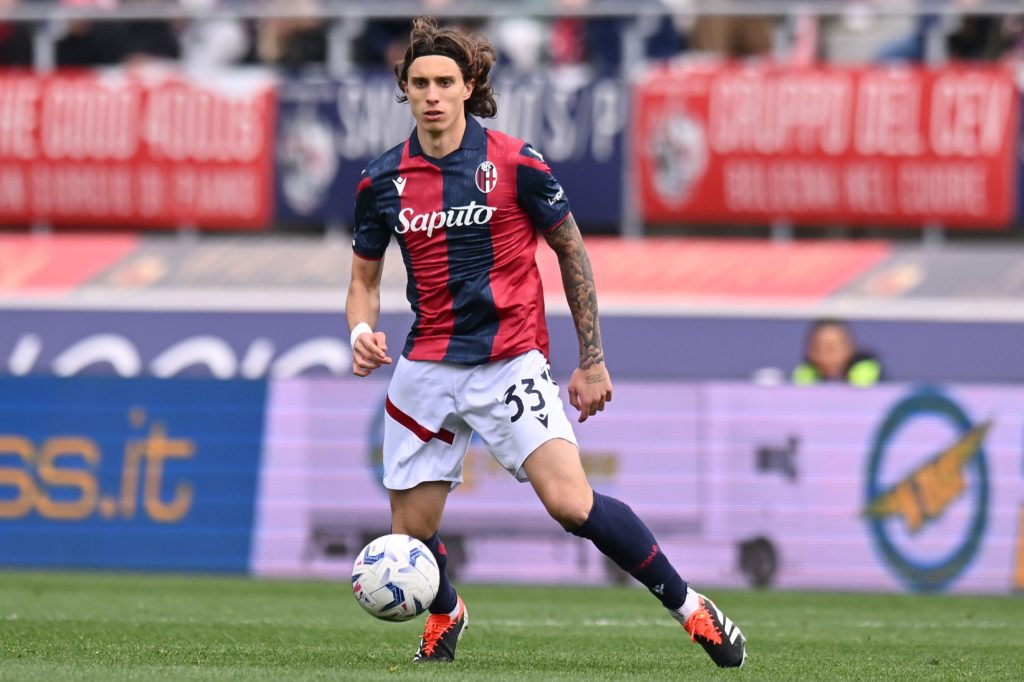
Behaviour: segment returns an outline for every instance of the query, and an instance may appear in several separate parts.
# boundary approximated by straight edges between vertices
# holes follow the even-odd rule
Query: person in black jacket
[[[791,377],[794,384],[809,385],[824,382],[841,382],[858,386],[871,386],[882,380],[882,365],[878,358],[869,352],[857,347],[854,337],[846,324],[840,320],[828,318],[815,321],[809,331],[805,348],[805,358],[793,371]]]

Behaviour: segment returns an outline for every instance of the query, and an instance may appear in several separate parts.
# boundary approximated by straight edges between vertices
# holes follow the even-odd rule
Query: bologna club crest
[[[475,173],[475,181],[477,189],[484,193],[489,193],[496,187],[498,176],[497,170],[494,164],[489,161],[485,161],[478,166]]]

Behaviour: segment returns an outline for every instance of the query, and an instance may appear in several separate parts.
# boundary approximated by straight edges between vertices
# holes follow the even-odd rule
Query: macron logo
[[[406,178],[402,177],[397,177],[392,180],[394,184],[399,197],[401,197],[404,191],[406,184]]]

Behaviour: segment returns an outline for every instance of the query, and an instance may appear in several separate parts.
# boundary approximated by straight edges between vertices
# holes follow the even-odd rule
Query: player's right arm
[[[357,189],[353,235],[353,249],[351,278],[346,301],[346,315],[351,339],[354,375],[362,377],[368,376],[374,369],[393,361],[388,357],[385,333],[373,330],[379,320],[380,306],[380,285],[383,268],[383,258],[390,239],[390,230],[378,214],[370,175],[365,171]]]

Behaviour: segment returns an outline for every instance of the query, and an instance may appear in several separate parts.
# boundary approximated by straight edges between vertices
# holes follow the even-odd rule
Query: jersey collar
[[[473,116],[467,114],[466,119],[466,128],[462,139],[458,149],[478,149],[482,147],[486,144],[486,133],[484,129],[476,120]],[[419,142],[416,127],[409,138],[409,156],[417,156],[423,153]]]

